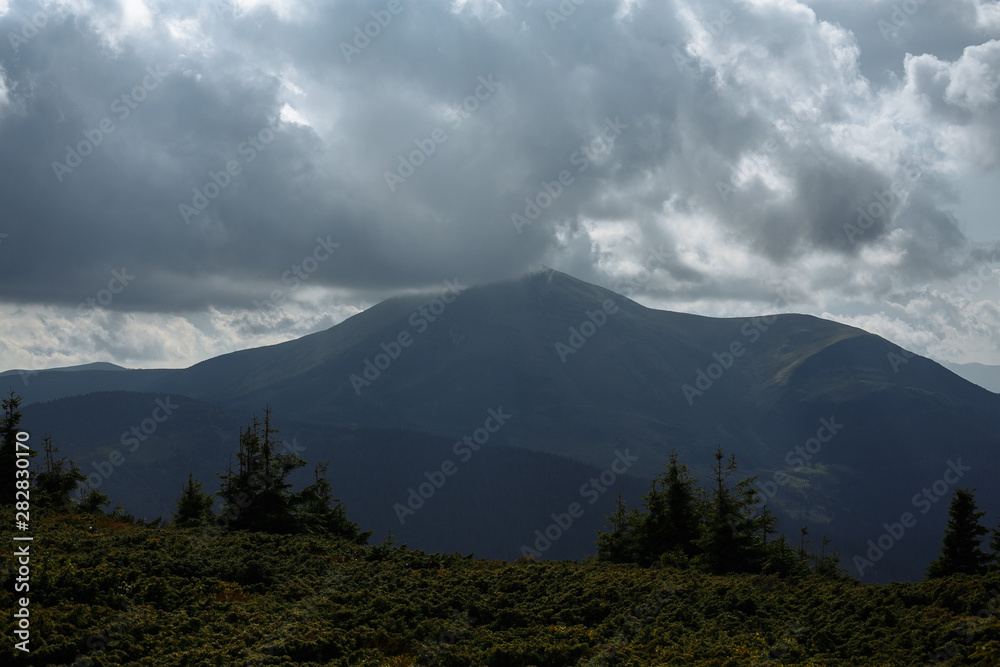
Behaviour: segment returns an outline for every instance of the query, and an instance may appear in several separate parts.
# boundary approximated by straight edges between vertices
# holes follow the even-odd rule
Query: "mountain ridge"
[[[499,283],[389,299],[324,331],[276,345],[234,352],[180,370],[40,373],[24,388],[29,401],[112,389],[188,398],[246,417],[268,404],[279,418],[316,429],[385,429],[455,440],[476,432],[491,408],[512,415],[488,444],[561,456],[602,470],[614,448],[628,447],[637,460],[629,475],[651,479],[675,451],[700,481],[707,478],[716,446],[737,454],[744,473],[760,475],[763,489],[783,475],[766,498],[787,532],[797,530],[796,522],[808,516],[814,532],[829,532],[843,551],[861,552],[891,518],[880,510],[906,501],[925,484],[935,481],[948,460],[976,461],[968,486],[979,485],[983,508],[1000,508],[1000,494],[989,481],[1000,472],[994,453],[1000,446],[1000,397],[932,362],[860,329],[803,314],[777,314],[746,318],[718,318],[650,309],[626,297],[551,270]],[[945,516],[939,505],[907,540],[915,558],[928,560],[937,549]],[[898,552],[881,562],[874,577],[920,576],[913,559]],[[828,443],[815,439],[823,421],[843,425]],[[210,437],[201,446],[219,447]],[[808,446],[809,458],[795,453]]]

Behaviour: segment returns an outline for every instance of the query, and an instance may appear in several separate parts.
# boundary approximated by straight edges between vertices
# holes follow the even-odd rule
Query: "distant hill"
[[[996,393],[1000,393],[1000,366],[975,363],[959,364],[944,362],[942,365],[965,379],[987,389],[992,392]]]
[[[386,429],[440,436],[445,444],[487,428],[488,409],[510,414],[488,443],[570,459],[602,471],[612,463],[614,449],[627,447],[637,459],[628,473],[648,479],[659,472],[673,450],[704,481],[717,445],[737,454],[744,472],[761,474],[760,486],[790,536],[805,524],[817,541],[827,532],[848,560],[867,551],[907,511],[920,518],[905,534],[906,548],[890,549],[864,569],[865,579],[918,578],[939,548],[952,484],[979,488],[978,498],[993,527],[1000,513],[1000,491],[993,482],[1000,473],[1000,396],[971,383],[942,366],[863,330],[801,314],[722,319],[649,309],[622,296],[556,271],[442,294],[389,299],[329,329],[286,343],[227,354],[181,370],[48,372],[31,377],[23,392],[30,403],[98,391],[131,391],[186,398],[245,418],[268,403],[281,419],[317,429]],[[178,458],[179,462],[220,455],[218,442]],[[47,423],[75,424],[59,414],[59,406],[44,408]],[[488,465],[475,481],[485,488],[498,482]],[[924,489],[939,489],[933,501],[919,498]],[[92,420],[102,416],[101,399],[93,404]],[[76,440],[77,423],[64,432],[65,439]],[[191,427],[190,442],[208,443]],[[355,462],[359,476],[371,474],[362,462]],[[960,462],[967,470],[948,472]]]
[[[140,369],[131,370],[107,363],[97,363],[74,367],[36,371],[13,370],[0,374],[0,389],[5,395],[9,389],[24,397],[24,405],[102,391],[141,391],[148,387],[152,381],[177,371],[154,369],[150,370]]]
[[[123,371],[127,369],[112,363],[102,362],[95,362],[87,364],[41,370],[26,370],[18,369],[7,371],[0,373],[0,377],[11,375],[19,375],[26,374],[33,375],[37,373],[48,372],[68,372],[91,371]]]
[[[514,560],[521,555],[521,544],[534,545],[534,529],[545,530],[552,522],[551,513],[564,514],[571,503],[579,502],[585,511],[544,553],[549,558],[578,558],[589,553],[619,490],[634,503],[649,484],[632,476],[619,477],[606,492],[581,495],[580,488],[603,471],[566,458],[505,446],[503,439],[477,451],[464,446],[456,453],[453,439],[396,430],[354,429],[296,422],[275,415],[275,424],[281,431],[278,437],[310,464],[292,477],[296,487],[311,482],[315,463],[330,461],[328,474],[336,495],[345,503],[350,519],[375,532],[371,542],[378,545],[390,530],[398,543],[444,553],[474,553],[480,557]],[[192,471],[212,494],[220,488],[217,473],[224,473],[238,447],[238,434],[251,418],[251,411],[230,412],[186,397],[125,392],[97,393],[26,406],[23,424],[37,442],[44,433],[51,434],[61,456],[72,458],[85,474],[92,475],[90,486],[108,495],[139,519],[170,518],[182,485]],[[445,461],[452,461],[451,474],[441,473]],[[118,466],[111,464],[113,450],[122,457]],[[170,416],[165,415],[163,405],[170,406]],[[156,418],[167,417],[154,428]],[[410,488],[419,495],[411,500]]]

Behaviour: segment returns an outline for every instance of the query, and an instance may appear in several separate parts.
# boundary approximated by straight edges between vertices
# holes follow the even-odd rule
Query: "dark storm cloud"
[[[301,23],[286,25],[266,10],[244,15],[203,16],[197,28],[209,42],[184,44],[161,22],[109,55],[106,39],[88,18],[67,13],[52,21],[5,65],[5,78],[15,101],[0,130],[0,141],[9,157],[0,195],[8,203],[11,233],[22,248],[52,247],[44,268],[26,252],[3,266],[6,299],[75,304],[86,285],[99,285],[111,267],[129,266],[141,276],[115,307],[166,310],[240,302],[239,279],[267,281],[300,259],[316,236],[332,234],[346,251],[316,279],[346,286],[397,286],[438,279],[442,266],[475,279],[491,279],[519,271],[535,260],[548,242],[543,236],[520,239],[510,233],[508,215],[545,180],[567,167],[570,156],[612,117],[636,107],[636,91],[666,84],[629,63],[635,56],[601,45],[612,4],[593,2],[593,11],[552,32],[542,10],[527,8],[494,24],[449,11],[446,3],[405,4],[402,12],[348,64],[342,44],[354,37],[350,28],[372,21],[368,9],[325,5]],[[333,129],[323,138],[309,128],[277,121],[285,97],[281,71],[290,69],[327,95]],[[439,128],[449,139],[394,194],[387,189],[384,176]],[[559,204],[565,217],[598,186],[601,169],[594,167]],[[193,214],[214,174],[228,183],[203,211]],[[473,97],[483,79],[503,85],[483,101]],[[180,18],[187,6],[166,8],[160,19]],[[273,130],[275,139],[261,150],[253,138]],[[2,27],[16,27],[17,2]],[[225,287],[208,279],[215,274],[233,278]],[[238,162],[239,174],[224,175],[229,162]],[[89,156],[75,157],[99,141]],[[191,277],[201,288],[184,285]],[[533,26],[519,34],[521,22]]]
[[[948,178],[962,168],[995,169],[999,146],[997,89],[999,12],[962,0],[952,14],[929,2],[884,36],[879,20],[892,20],[893,3],[797,3],[786,0],[511,2],[311,2],[49,3],[43,27],[24,28],[43,5],[16,0],[0,18],[0,35],[23,36],[0,46],[0,200],[3,206],[0,297],[4,303],[74,308],[107,290],[110,310],[164,314],[252,309],[235,324],[249,336],[291,328],[287,314],[266,315],[258,306],[276,288],[288,293],[305,260],[322,257],[294,289],[322,285],[358,305],[404,287],[428,286],[458,274],[465,284],[511,277],[544,262],[609,287],[643,263],[647,248],[663,246],[670,254],[642,286],[644,293],[686,301],[773,299],[767,288],[750,288],[736,268],[756,274],[796,270],[799,281],[842,296],[878,297],[920,281],[951,279],[988,249],[971,247],[954,218],[939,208],[950,194]],[[899,193],[858,235],[845,228],[895,185]],[[839,262],[842,269],[803,267],[815,255]],[[126,288],[114,292],[115,271],[135,275]],[[859,285],[856,275],[881,272],[888,261],[893,271]]]

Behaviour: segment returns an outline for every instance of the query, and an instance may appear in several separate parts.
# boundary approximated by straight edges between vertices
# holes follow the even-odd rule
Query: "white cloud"
[[[510,15],[497,0],[452,0],[452,11],[457,14],[467,11],[479,19],[496,19]]]
[[[2,114],[5,108],[9,106],[11,102],[7,86],[4,68],[0,64],[0,114]]]

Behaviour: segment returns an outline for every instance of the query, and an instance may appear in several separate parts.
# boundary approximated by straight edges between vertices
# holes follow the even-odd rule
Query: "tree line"
[[[327,474],[328,463],[318,463],[314,470],[314,481],[295,492],[288,477],[308,463],[296,454],[282,452],[275,437],[280,432],[271,425],[271,410],[265,407],[262,419],[255,415],[240,433],[235,467],[231,464],[225,473],[216,473],[221,480],[220,489],[214,496],[204,492],[202,483],[191,474],[182,486],[173,515],[173,525],[180,527],[199,527],[215,525],[225,529],[278,533],[310,534],[341,537],[365,545],[373,532],[364,530],[348,519],[344,504],[334,496]],[[16,490],[28,490],[31,509],[53,509],[73,514],[105,514],[114,518],[135,522],[120,504],[106,511],[111,502],[107,495],[90,488],[86,477],[72,459],[54,457],[58,450],[48,434],[42,438],[44,460],[31,477],[26,489],[16,487],[16,438],[23,415],[20,409],[22,398],[11,391],[2,400],[2,415],[0,419],[0,472],[4,491],[0,506],[14,504]],[[216,497],[221,500],[221,510],[215,513]],[[162,520],[156,519],[149,525],[158,525]],[[74,494],[81,486],[83,493]],[[38,452],[31,450],[31,458]]]
[[[732,573],[815,574],[845,577],[838,552],[826,550],[829,542],[824,535],[819,553],[806,549],[808,528],[802,527],[800,544],[795,548],[784,535],[775,537],[777,520],[760,497],[753,475],[735,482],[738,466],[734,453],[727,458],[720,446],[715,453],[708,488],[701,488],[674,452],[664,470],[653,479],[640,507],[629,508],[619,494],[615,508],[596,540],[597,561],[696,568],[718,574]],[[340,537],[365,545],[373,531],[364,531],[348,517],[343,503],[335,497],[327,476],[328,463],[316,464],[312,482],[295,492],[288,476],[308,463],[296,454],[283,452],[271,422],[271,410],[265,406],[262,419],[254,415],[245,429],[241,429],[235,459],[224,473],[217,473],[221,487],[214,496],[203,491],[203,484],[191,474],[181,488],[172,517],[175,527],[201,527],[215,525],[228,530],[308,534]],[[978,510],[972,490],[957,488],[952,496],[940,556],[925,569],[929,578],[960,574],[981,574],[1000,568],[1000,526],[991,531],[980,523],[986,512]],[[118,519],[136,522],[118,503],[109,512],[105,508],[112,503],[107,495],[89,488],[86,477],[71,459],[54,457],[58,449],[47,434],[42,439],[43,462],[30,478],[30,504],[33,509],[54,509],[68,513],[105,514]],[[16,478],[16,436],[20,428],[22,398],[12,391],[0,400],[0,486],[3,490],[0,507],[15,504]],[[982,547],[988,535],[988,551]],[[213,510],[220,498],[220,511]]]
[[[743,573],[800,574],[811,572],[826,576],[844,577],[848,574],[840,567],[840,553],[826,550],[830,542],[824,535],[819,553],[808,551],[806,539],[808,528],[802,527],[799,547],[792,546],[784,535],[776,538],[776,517],[761,500],[754,475],[734,482],[738,467],[735,455],[726,456],[720,446],[715,453],[708,488],[699,488],[686,465],[679,463],[677,453],[672,453],[664,471],[654,478],[639,507],[629,508],[620,495],[603,531],[599,531],[596,546],[596,560],[649,566],[657,564],[705,570],[716,574]],[[926,568],[927,578],[933,578],[957,574],[983,574],[992,569],[1000,570],[1000,526],[990,531],[979,522],[986,513],[976,506],[973,490],[958,488],[952,496],[940,556]],[[989,535],[989,552],[983,549],[983,541]]]

